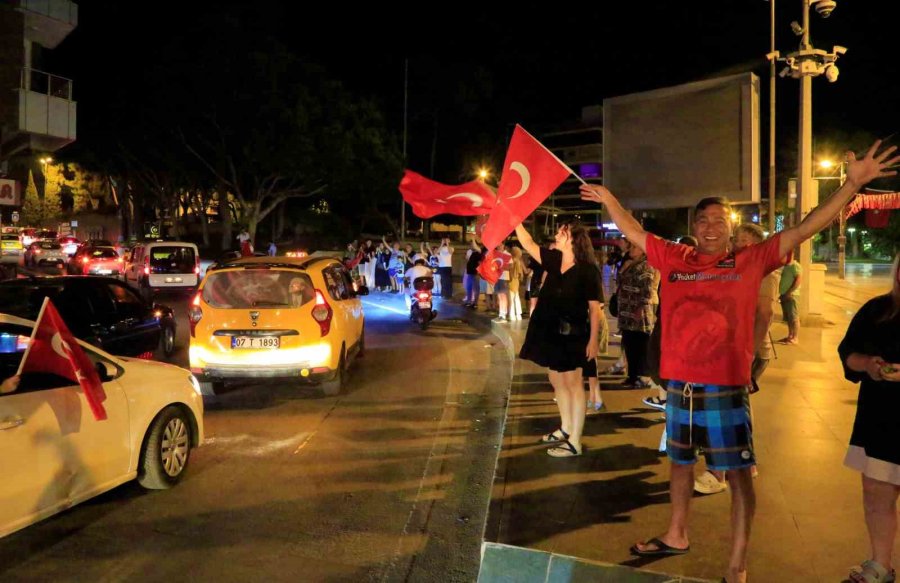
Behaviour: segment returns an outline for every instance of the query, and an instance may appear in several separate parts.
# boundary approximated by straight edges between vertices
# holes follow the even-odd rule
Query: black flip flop
[[[683,549],[672,547],[666,544],[658,538],[652,538],[641,544],[648,545],[652,545],[658,548],[651,550],[641,550],[635,545],[631,547],[630,552],[635,555],[645,557],[662,556],[683,555],[688,553],[691,547],[689,546]]]
[[[539,443],[546,444],[557,443],[567,441],[570,435],[564,431],[560,428],[556,429],[548,434],[543,436],[539,441]],[[557,432],[562,434],[563,438],[557,438],[556,436]]]

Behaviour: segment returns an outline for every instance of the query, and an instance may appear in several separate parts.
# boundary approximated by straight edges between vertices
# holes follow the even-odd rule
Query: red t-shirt
[[[779,252],[780,234],[776,235],[763,242],[734,252],[717,255],[703,254],[689,246],[667,242],[653,235],[647,236],[646,249],[649,264],[661,271],[661,316],[662,330],[660,376],[667,379],[703,384],[730,385],[748,385],[754,352],[753,333],[758,294],[762,278],[784,264]]]

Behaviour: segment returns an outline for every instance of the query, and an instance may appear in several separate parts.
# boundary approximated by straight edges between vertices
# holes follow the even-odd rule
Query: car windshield
[[[40,248],[46,250],[57,250],[61,249],[61,245],[57,243],[46,242],[42,242],[38,244]]]
[[[114,258],[119,257],[115,249],[109,248],[98,248],[90,251],[91,258],[96,259]]]
[[[155,273],[193,273],[195,266],[195,253],[192,247],[172,245],[173,246],[162,246],[152,247],[150,251],[150,265]]]
[[[56,231],[43,230],[38,232],[37,235],[38,238],[41,238],[56,239],[58,235]]]
[[[217,308],[233,309],[263,307],[300,307],[314,300],[315,296],[314,288],[308,275],[292,270],[270,269],[251,269],[222,272],[209,275],[202,293],[204,301],[212,307]]]

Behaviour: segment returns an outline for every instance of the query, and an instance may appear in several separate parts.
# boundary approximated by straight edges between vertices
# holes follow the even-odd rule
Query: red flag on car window
[[[50,373],[76,382],[80,385],[95,419],[104,420],[107,416],[103,403],[106,397],[101,381],[91,361],[70,332],[49,298],[45,298],[35,325],[29,345],[22,360],[17,374],[30,373]]]
[[[447,185],[429,179],[411,170],[405,170],[399,188],[405,201],[412,206],[413,213],[420,218],[426,219],[441,214],[451,214],[461,216],[473,216],[488,213],[494,206],[496,196],[491,188],[483,182],[477,180],[458,185]]]
[[[512,257],[509,253],[496,251],[496,249],[491,249],[485,256],[477,269],[478,273],[486,280],[490,282],[492,285],[496,284],[503,272],[509,264]]]
[[[491,212],[483,233],[483,244],[491,250],[501,242],[557,188],[572,171],[518,124],[515,129],[508,149],[498,190],[497,203]]]

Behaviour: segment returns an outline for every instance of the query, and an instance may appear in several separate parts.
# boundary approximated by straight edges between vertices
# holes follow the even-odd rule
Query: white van
[[[180,291],[191,292],[195,291],[200,281],[200,260],[197,245],[187,242],[154,241],[137,244],[126,256],[125,273],[126,281],[139,289],[146,297],[157,291]]]

